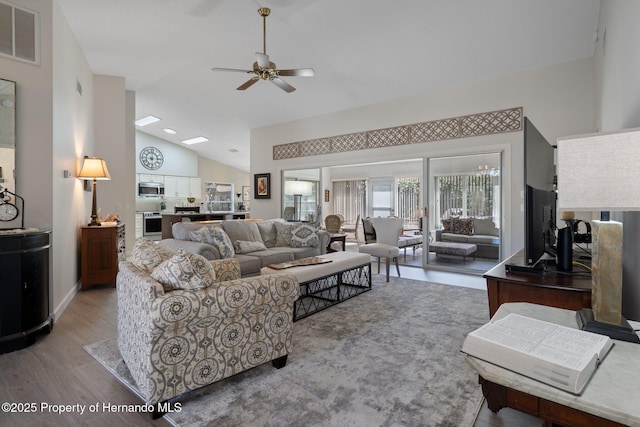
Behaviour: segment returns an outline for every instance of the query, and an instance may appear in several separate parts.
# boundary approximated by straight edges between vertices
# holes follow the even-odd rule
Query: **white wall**
[[[633,0],[602,0],[599,22],[599,42],[595,53],[600,99],[599,114],[600,131],[608,131],[640,127],[640,27],[637,20],[640,15],[640,2]],[[623,274],[623,314],[630,319],[640,320],[640,264],[638,258],[640,251],[640,214],[635,212],[624,213]],[[606,29],[606,42],[603,36]]]
[[[135,186],[135,143],[131,130],[134,126],[134,110],[130,105],[135,95],[125,90],[125,79],[121,77],[94,75],[93,82],[95,95],[93,120],[95,128],[94,137],[94,156],[103,158],[107,163],[111,177],[110,181],[98,181],[97,186],[97,206],[100,211],[99,215],[103,218],[110,214],[118,215],[121,221],[125,222],[125,243],[127,252],[131,253],[135,240],[135,199],[136,195]]]
[[[17,83],[16,112],[17,116],[16,179],[16,192],[25,199],[25,226],[51,230],[52,248],[50,252],[50,309],[57,319],[77,290],[79,271],[80,227],[88,222],[91,209],[91,193],[83,191],[82,182],[75,177],[81,166],[83,155],[106,157],[117,187],[132,172],[122,171],[120,167],[127,155],[123,119],[128,113],[124,100],[124,85],[120,78],[98,77],[94,83],[94,76],[57,3],[34,0],[18,0],[16,4],[39,13],[41,57],[39,66],[0,57],[1,77]],[[103,204],[103,211],[114,211],[115,205],[109,199],[109,191],[100,186],[98,193],[99,205]],[[82,95],[77,90],[77,82],[82,86]],[[69,171],[69,178],[64,177],[65,171]]]
[[[183,176],[198,177],[198,156],[196,152],[189,149],[140,131],[136,131],[136,136],[135,167],[136,173]],[[141,150],[149,145],[157,148],[162,152],[164,161],[161,167],[155,170],[146,169],[139,161],[139,155]]]
[[[523,161],[522,132],[516,132],[446,141],[426,143],[276,161],[272,160],[273,146],[285,143],[459,116],[520,106],[524,107],[524,115],[530,118],[539,131],[552,143],[560,136],[596,131],[596,89],[593,59],[584,59],[484,81],[445,89],[430,93],[322,116],[251,130],[251,170],[252,174],[270,172],[272,179],[272,199],[252,201],[252,215],[265,218],[278,216],[280,211],[280,170],[415,158],[417,157],[454,155],[470,152],[476,153],[502,151],[506,153],[504,169],[506,209],[510,217],[503,222],[511,241],[505,243],[508,250],[519,250],[523,245],[523,215],[521,210],[523,182],[521,167]]]
[[[80,259],[79,249],[80,225],[88,223],[91,207],[91,194],[82,191],[83,182],[74,177],[81,167],[83,155],[95,156],[95,147],[93,119],[94,106],[93,75],[57,3],[53,3],[53,68],[50,82],[53,88],[53,139],[48,145],[52,152],[52,156],[48,161],[49,176],[46,180],[41,176],[39,181],[50,189],[49,209],[52,214],[52,237],[53,269],[50,277],[53,300],[52,310],[58,317],[76,292]],[[69,178],[64,178],[64,170],[69,170]],[[77,90],[78,82],[82,87],[82,95]],[[29,114],[31,110],[26,110],[24,114]]]

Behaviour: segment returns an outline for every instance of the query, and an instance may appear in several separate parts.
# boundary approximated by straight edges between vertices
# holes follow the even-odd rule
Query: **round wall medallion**
[[[19,212],[18,208],[12,203],[5,202],[5,203],[0,204],[0,221],[12,221],[18,216]]]
[[[151,170],[155,170],[161,167],[163,163],[164,159],[162,154],[160,150],[155,147],[150,146],[142,149],[139,156],[141,164],[147,169]]]

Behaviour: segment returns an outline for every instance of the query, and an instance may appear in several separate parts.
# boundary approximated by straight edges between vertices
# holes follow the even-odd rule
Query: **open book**
[[[581,394],[585,386],[600,362],[612,347],[614,342],[609,337],[562,326],[512,313],[501,319],[487,324],[467,335],[462,347],[462,352],[477,358],[575,394]]]

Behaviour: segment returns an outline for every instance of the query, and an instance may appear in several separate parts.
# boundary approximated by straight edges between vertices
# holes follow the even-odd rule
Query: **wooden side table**
[[[118,262],[125,259],[125,227],[124,222],[116,225],[98,226],[83,226],[82,231],[81,254],[81,289],[84,290],[91,286],[103,284],[111,284],[115,287]]]
[[[506,271],[505,266],[512,258],[522,256],[519,252],[484,274],[487,281],[488,300],[490,317],[494,315],[501,304],[508,302],[527,302],[571,310],[578,310],[582,308],[591,308],[591,279],[588,272],[583,273],[567,274],[551,270],[544,274],[528,273],[518,273]]]

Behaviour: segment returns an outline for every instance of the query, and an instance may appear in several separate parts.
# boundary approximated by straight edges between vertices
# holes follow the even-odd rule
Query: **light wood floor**
[[[35,344],[22,350],[0,355],[0,402],[26,403],[47,404],[87,405],[108,403],[114,405],[141,404],[140,400],[127,389],[87,353],[82,349],[85,345],[116,336],[117,327],[116,320],[117,305],[115,289],[110,287],[95,287],[87,291],[79,292],[56,323],[51,333],[38,338]],[[71,426],[80,425],[103,426],[123,425],[130,426],[166,426],[170,424],[162,419],[153,421],[147,413],[110,413],[102,411],[91,413],[86,408],[83,416],[77,413],[58,414],[42,412],[20,414],[0,412],[0,426]],[[503,409],[497,414],[491,413],[485,406],[480,413],[474,427],[540,427],[541,421],[509,409]],[[420,268],[402,267],[401,276],[420,279]],[[455,283],[459,282],[455,275],[450,275]],[[443,276],[439,276],[437,282],[444,283]],[[432,280],[432,276],[426,277],[422,280]]]

